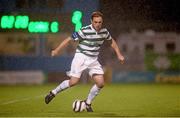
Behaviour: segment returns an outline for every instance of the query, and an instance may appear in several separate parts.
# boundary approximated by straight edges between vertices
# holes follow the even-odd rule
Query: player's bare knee
[[[78,83],[69,83],[70,88],[71,87],[76,85]]]
[[[96,84],[98,88],[103,88],[104,87],[104,83],[98,83]]]
[[[77,83],[78,85],[79,79],[80,78],[71,77],[70,81],[69,82],[69,86],[71,87],[76,85]]]

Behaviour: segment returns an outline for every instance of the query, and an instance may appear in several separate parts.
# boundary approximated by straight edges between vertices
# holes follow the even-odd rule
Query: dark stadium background
[[[180,14],[180,2],[177,0],[0,0],[0,80],[0,89],[1,93],[0,104],[0,117],[38,117],[75,116],[79,117],[83,116],[96,117],[130,116],[145,117],[147,116],[168,117],[180,116],[179,86],[180,80]],[[100,63],[104,66],[106,87],[97,98],[94,105],[95,113],[90,114],[86,113],[74,114],[71,108],[72,102],[79,97],[79,99],[84,99],[92,83],[87,70],[82,75],[80,85],[65,92],[60,95],[48,106],[44,104],[44,97],[49,91],[66,78],[65,72],[70,69],[70,64],[74,54],[75,45],[73,43],[64,50],[61,55],[53,58],[50,55],[52,49],[56,48],[59,43],[73,32],[75,27],[71,21],[73,13],[79,10],[82,14],[82,26],[90,24],[90,16],[92,12],[98,10],[104,14],[104,25],[110,32],[117,42],[119,47],[126,59],[125,63],[122,66],[118,61],[114,52],[109,48],[109,44],[105,43],[102,48],[99,58]],[[57,21],[59,24],[59,31],[55,33],[50,31],[43,33],[31,33],[27,29],[16,29],[14,23],[12,28],[3,28],[2,23],[2,16],[11,16],[15,17],[25,15],[29,17],[29,22],[42,21],[50,22]],[[66,103],[61,100],[66,98]]]

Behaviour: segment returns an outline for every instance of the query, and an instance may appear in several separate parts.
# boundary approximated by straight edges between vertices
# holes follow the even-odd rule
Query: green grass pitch
[[[10,86],[0,85],[0,117],[75,117],[119,117],[123,116],[130,117],[128,116],[139,117],[154,117],[152,116],[161,117],[165,117],[180,116],[180,85],[176,84],[116,84],[106,85],[101,92],[94,101],[92,106],[95,112],[91,113],[84,112],[78,113],[74,113],[72,110],[72,104],[75,99],[85,99],[92,85],[78,85],[63,92],[57,95],[54,100],[47,105],[44,102],[44,97],[50,90],[54,88],[58,84],[47,84],[45,85],[37,85],[33,86],[31,85],[25,86],[20,85],[14,86]]]

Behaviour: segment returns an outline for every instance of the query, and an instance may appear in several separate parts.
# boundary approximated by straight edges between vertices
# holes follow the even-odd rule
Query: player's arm
[[[64,48],[68,45],[71,40],[71,37],[67,37],[62,43],[60,43],[56,49],[52,50],[51,55],[52,56],[57,56],[63,48]]]
[[[121,53],[119,48],[115,40],[113,38],[112,40],[111,47],[113,48],[116,53],[117,56],[121,63],[122,65],[124,62],[124,57]]]

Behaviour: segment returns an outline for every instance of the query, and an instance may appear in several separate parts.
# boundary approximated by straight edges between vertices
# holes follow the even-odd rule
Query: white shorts
[[[80,78],[81,75],[84,70],[87,69],[89,70],[89,75],[92,76],[94,75],[92,74],[104,74],[104,72],[101,65],[100,64],[97,59],[97,57],[90,57],[85,55],[81,53],[75,53],[75,55],[72,61],[71,68],[71,69],[68,73],[67,71],[67,75],[71,77],[71,76],[75,77]]]

